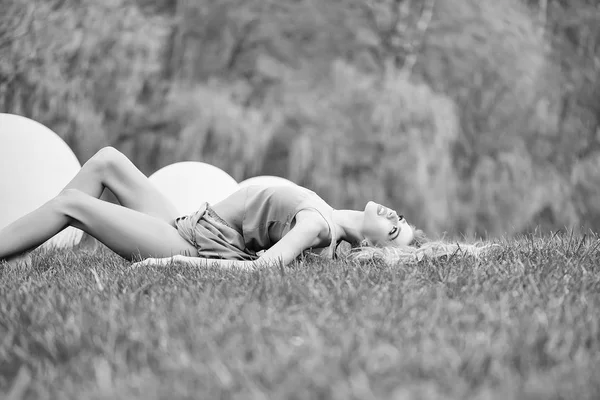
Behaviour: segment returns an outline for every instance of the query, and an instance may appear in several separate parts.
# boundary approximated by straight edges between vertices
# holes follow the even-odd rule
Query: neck
[[[332,215],[333,221],[336,225],[338,234],[337,240],[344,240],[348,242],[353,246],[359,245],[364,238],[361,232],[364,216],[364,211],[348,210],[334,210]]]

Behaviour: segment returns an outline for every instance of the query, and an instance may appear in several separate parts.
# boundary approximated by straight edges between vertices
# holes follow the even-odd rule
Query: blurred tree
[[[489,233],[520,232],[538,223],[550,228],[582,223],[594,228],[600,225],[599,103],[600,37],[599,8],[596,0],[262,0],[113,0],[106,2],[62,0],[3,0],[0,18],[0,110],[22,114],[42,122],[66,139],[83,162],[102,145],[112,144],[124,150],[147,173],[184,158],[214,163],[240,180],[252,175],[268,173],[287,177],[316,190],[338,207],[362,207],[370,196],[406,211],[413,221],[433,232]]]
[[[58,1],[42,2],[22,0],[3,0],[0,22],[0,109],[30,117],[50,127],[67,141],[83,162],[98,148],[114,141],[124,126],[135,116],[144,112],[144,105],[157,89],[158,82],[154,81],[160,69],[159,59],[162,53],[162,42],[166,26],[160,17],[145,18],[135,5],[126,0],[117,0],[108,2],[78,1]]]

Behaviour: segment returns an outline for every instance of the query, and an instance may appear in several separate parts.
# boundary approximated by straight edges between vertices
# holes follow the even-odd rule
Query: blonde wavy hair
[[[451,242],[444,240],[430,240],[422,230],[417,229],[411,225],[414,232],[414,237],[412,242],[407,247],[391,246],[360,246],[352,248],[348,256],[351,259],[361,262],[365,262],[375,260],[380,260],[389,265],[393,265],[399,263],[405,263],[418,262],[425,258],[430,258],[451,257],[456,255],[463,256],[471,256],[478,257],[499,246],[499,244],[478,242],[474,243],[465,243]]]

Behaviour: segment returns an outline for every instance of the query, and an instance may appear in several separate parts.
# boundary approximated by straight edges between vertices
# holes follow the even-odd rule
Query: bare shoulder
[[[296,215],[296,222],[295,227],[311,232],[315,237],[315,241],[311,246],[316,246],[321,245],[323,241],[327,241],[329,237],[329,225],[321,214],[315,210],[309,209],[299,211]]]
[[[327,223],[321,214],[315,210],[311,209],[305,209],[298,212],[295,217],[296,221],[296,225],[301,225],[307,227],[314,227],[315,229],[328,231],[329,227]]]

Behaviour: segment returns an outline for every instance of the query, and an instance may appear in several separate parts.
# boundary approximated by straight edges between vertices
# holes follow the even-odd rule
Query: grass
[[[369,399],[597,399],[600,388],[600,239],[570,234],[505,240],[494,253],[478,260],[458,255],[448,260],[423,260],[417,264],[389,266],[376,262],[360,265],[353,262],[308,260],[288,267],[255,272],[189,269],[178,266],[132,270],[126,262],[102,248],[95,252],[35,252],[30,268],[0,265],[0,398],[21,399]]]

